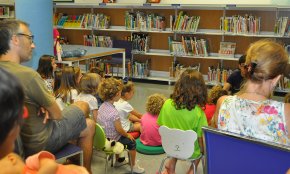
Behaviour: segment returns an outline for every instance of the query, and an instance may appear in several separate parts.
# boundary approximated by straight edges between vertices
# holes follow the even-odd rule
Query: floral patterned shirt
[[[284,111],[284,103],[272,100],[257,101],[258,102],[241,98],[235,95],[235,96],[227,96],[221,105],[219,112],[218,119],[218,129],[224,130],[235,133],[256,138],[281,144],[290,145],[287,135],[288,135],[285,118]]]

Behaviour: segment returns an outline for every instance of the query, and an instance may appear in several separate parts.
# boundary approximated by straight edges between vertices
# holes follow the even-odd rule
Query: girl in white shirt
[[[95,96],[97,93],[98,86],[101,81],[101,79],[100,75],[93,73],[86,73],[81,79],[79,84],[80,94],[76,97],[74,101],[83,101],[88,103],[91,113],[90,112],[91,117],[93,117],[95,121],[97,120],[98,108],[98,103],[96,98],[95,97]]]

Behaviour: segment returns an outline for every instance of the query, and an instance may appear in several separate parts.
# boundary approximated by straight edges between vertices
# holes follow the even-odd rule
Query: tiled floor
[[[159,93],[164,94],[167,98],[172,93],[173,87],[174,86],[164,85],[144,83],[135,83],[136,87],[135,94],[131,101],[129,101],[135,109],[137,109],[139,112],[144,113],[145,111],[145,106],[146,100],[148,96],[155,93]],[[162,160],[165,156],[164,154],[162,155],[147,155],[139,154],[138,152],[137,157],[138,162],[144,169],[145,167],[145,173],[148,174],[155,174],[158,170]],[[101,174],[105,173],[105,159],[104,155],[100,152],[94,151],[92,162],[92,170],[94,174]],[[117,168],[108,166],[108,174],[117,174],[130,173],[129,170],[129,165],[127,165]],[[186,162],[182,161],[177,163],[176,174],[182,174],[186,173],[187,170],[189,166],[190,165]],[[202,173],[202,165],[199,165],[197,173]]]

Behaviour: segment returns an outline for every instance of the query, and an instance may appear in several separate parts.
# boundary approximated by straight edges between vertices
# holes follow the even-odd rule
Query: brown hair
[[[119,92],[122,90],[122,86],[123,86],[121,81],[116,79],[112,77],[110,78],[104,79],[100,84],[98,88],[98,93],[100,97],[103,101],[112,100],[117,94]]]
[[[290,103],[290,93],[289,93],[285,96],[284,101],[286,103]]]
[[[95,73],[88,73],[84,75],[81,79],[79,87],[80,87],[80,91],[86,94],[90,94],[95,95],[97,93],[99,82],[100,84],[101,79],[100,75],[99,75]]]
[[[125,83],[123,83],[122,93],[121,94],[122,96],[126,95],[124,94],[127,93],[133,90],[134,86],[133,82],[129,81]]]
[[[165,96],[155,93],[157,94],[150,95],[147,100],[146,105],[146,111],[151,114],[154,115],[159,115],[161,109],[166,99]]]
[[[102,77],[106,76],[105,75],[103,70],[102,70],[98,67],[91,67],[90,69],[90,73],[94,73],[98,74]]]
[[[186,69],[180,76],[176,83],[174,87],[174,90],[170,97],[174,102],[175,104],[175,108],[178,109],[185,109],[190,110],[194,109],[196,105],[200,105],[202,107],[206,104],[207,98],[207,88],[204,81],[203,77],[201,73],[195,70],[191,69]]]
[[[258,83],[262,83],[262,81],[272,79],[276,77],[281,74],[283,74],[285,70],[288,63],[288,55],[283,46],[276,42],[268,39],[264,39],[256,42],[251,45],[247,51],[246,62],[245,62],[248,68],[248,71],[246,77],[247,77],[252,81]]]
[[[219,85],[213,86],[210,91],[208,95],[209,104],[210,103],[216,104],[218,99],[222,96],[229,94],[227,92],[227,91],[222,88],[222,86]]]

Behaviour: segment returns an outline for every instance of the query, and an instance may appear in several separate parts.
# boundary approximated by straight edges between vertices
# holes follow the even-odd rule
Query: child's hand
[[[127,139],[128,137],[131,141],[135,141],[134,137],[130,134],[127,134]]]

